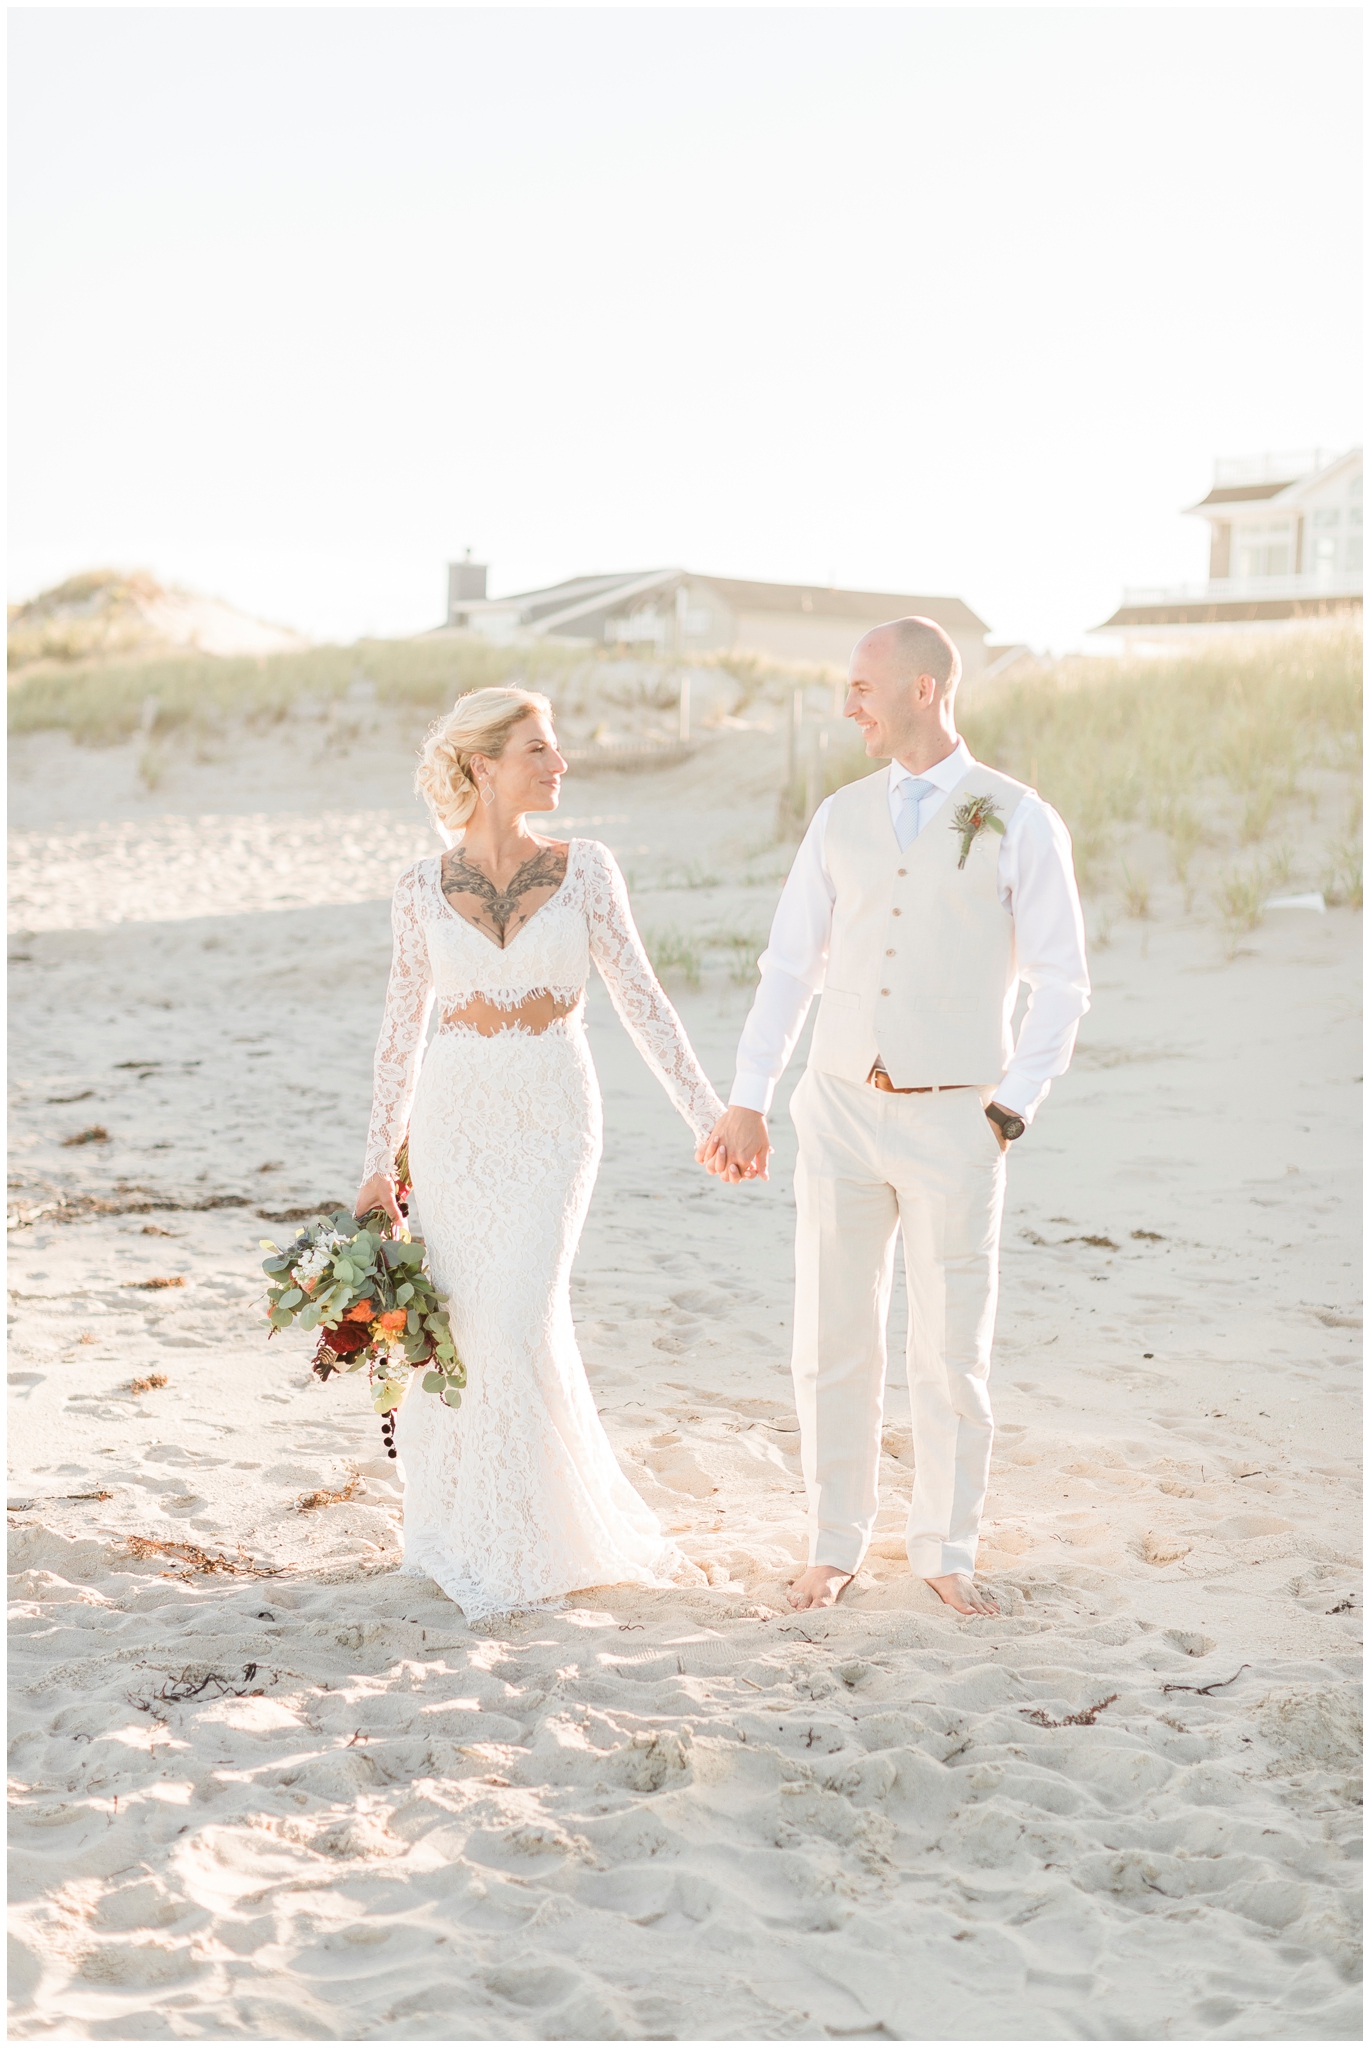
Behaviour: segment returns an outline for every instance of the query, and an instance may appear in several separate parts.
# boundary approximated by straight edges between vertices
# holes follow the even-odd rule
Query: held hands
[[[386,1213],[398,1228],[402,1228],[404,1221],[397,1203],[394,1179],[387,1175],[377,1174],[370,1177],[360,1188],[353,1206],[354,1215],[361,1218],[378,1209]]]
[[[731,1107],[697,1148],[696,1157],[708,1172],[731,1184],[750,1179],[768,1180],[768,1161],[772,1150],[763,1114],[741,1107]]]

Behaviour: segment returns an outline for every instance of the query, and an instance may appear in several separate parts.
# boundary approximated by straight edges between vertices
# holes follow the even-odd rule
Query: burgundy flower
[[[340,1358],[352,1358],[365,1348],[370,1340],[369,1326],[358,1322],[346,1320],[325,1334],[324,1341],[332,1352]]]

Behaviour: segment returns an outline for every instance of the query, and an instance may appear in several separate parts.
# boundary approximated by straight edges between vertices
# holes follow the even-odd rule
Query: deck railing
[[[1279,482],[1288,483],[1324,468],[1342,451],[1334,449],[1316,448],[1291,451],[1268,451],[1255,455],[1214,459],[1214,487],[1231,487]]]

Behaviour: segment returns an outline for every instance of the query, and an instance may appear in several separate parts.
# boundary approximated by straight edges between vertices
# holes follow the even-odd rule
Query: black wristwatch
[[[985,1110],[985,1114],[998,1128],[1006,1140],[1012,1141],[1021,1137],[1026,1129],[1025,1119],[1015,1113],[1004,1110],[994,1103],[990,1103]]]

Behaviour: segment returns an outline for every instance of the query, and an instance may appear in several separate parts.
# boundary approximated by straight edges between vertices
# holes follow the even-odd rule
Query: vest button
[[[895,949],[891,948],[886,950],[886,957],[894,957],[895,953]]]
[[[907,868],[900,868],[897,872],[900,877],[906,876],[907,872]]]
[[[887,988],[883,988],[880,992],[882,996],[888,997],[891,991]]]
[[[894,907],[892,914],[897,917],[902,914],[899,907]]]

